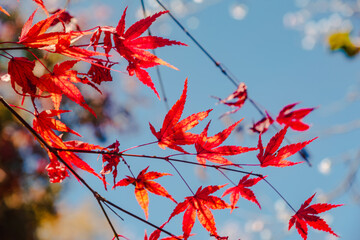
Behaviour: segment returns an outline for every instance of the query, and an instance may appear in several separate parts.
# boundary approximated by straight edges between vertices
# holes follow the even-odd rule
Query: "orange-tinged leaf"
[[[95,112],[88,106],[85,100],[80,91],[73,83],[77,83],[82,81],[77,77],[77,71],[73,70],[69,70],[78,62],[76,61],[66,61],[61,63],[54,66],[53,73],[45,74],[39,78],[38,85],[37,83],[38,88],[51,94],[55,110],[59,110],[62,97],[62,94],[66,96],[71,100],[83,107],[96,116]]]
[[[236,155],[250,151],[257,150],[257,148],[250,148],[238,146],[225,146],[217,147],[224,142],[235,128],[241,121],[241,120],[230,126],[226,129],[222,131],[211,137],[208,137],[207,134],[210,123],[210,121],[207,125],[201,134],[199,135],[195,144],[195,148],[197,152],[197,159],[200,164],[205,164],[207,160],[216,163],[224,165],[234,164],[222,156],[227,156]]]
[[[270,140],[268,144],[264,150],[261,138],[261,132],[259,135],[259,139],[258,143],[259,153],[257,157],[260,162],[260,166],[263,167],[271,166],[278,167],[282,167],[293,166],[302,162],[296,163],[285,160],[289,157],[298,152],[311,142],[317,138],[314,138],[307,141],[294,144],[287,145],[279,149],[282,143],[288,128],[289,127],[285,127],[285,128],[281,130],[274,136]]]
[[[0,7],[0,11],[4,13],[8,16],[10,16],[10,15],[1,5]]]
[[[66,10],[62,10],[53,15],[52,16],[40,21],[31,27],[33,20],[34,17],[37,10],[35,10],[24,25],[19,40],[18,44],[19,43],[23,44],[29,47],[43,47],[49,45],[55,44],[57,42],[53,40],[55,39],[49,40],[47,43],[44,39],[43,35],[48,29],[51,25],[54,20],[55,19],[63,12]],[[40,43],[38,44],[37,42],[40,38]],[[54,36],[52,35],[47,35],[50,36]]]
[[[219,237],[216,230],[215,221],[213,215],[210,210],[230,208],[231,206],[224,202],[221,198],[214,196],[209,195],[226,186],[224,185],[220,186],[208,186],[204,188],[200,187],[197,191],[194,196],[190,196],[185,198],[185,200],[177,205],[171,214],[168,220],[169,221],[175,216],[185,211],[183,218],[183,227],[182,225],[183,232],[183,236],[185,240],[189,238],[192,229],[195,222],[196,216],[205,229],[214,236]]]
[[[288,126],[292,129],[298,131],[304,131],[308,129],[309,129],[309,125],[302,122],[302,119],[315,109],[316,108],[308,108],[296,110],[292,110],[298,103],[294,103],[286,106],[281,110],[276,120],[279,124],[282,124]]]
[[[41,136],[51,147],[63,149],[67,149],[68,148],[73,149],[74,142],[70,142],[68,146],[54,131],[55,130],[62,132],[68,132],[80,136],[80,135],[68,127],[60,121],[52,118],[68,111],[64,110],[47,110],[35,115],[33,122],[33,127],[35,131],[41,135]],[[58,153],[63,160],[70,165],[73,165],[96,176],[102,180],[102,178],[85,162],[80,158],[73,152],[63,151],[59,151]],[[48,165],[53,174],[56,174],[52,177],[49,173],[50,181],[55,182],[61,181],[65,177],[69,175],[65,174],[64,166],[58,162],[55,155],[52,152],[48,151],[49,157],[53,165]],[[84,146],[90,147],[90,145],[86,145]]]
[[[148,218],[148,210],[149,200],[147,191],[155,194],[161,196],[168,198],[174,202],[177,203],[173,197],[159,184],[151,180],[165,176],[172,175],[167,173],[151,172],[147,172],[149,166],[141,171],[138,175],[136,179],[132,177],[128,176],[115,184],[113,188],[120,186],[126,186],[130,184],[135,184],[135,195],[138,202],[141,207],[144,211],[147,220]]]
[[[227,196],[225,195],[232,194],[230,195],[231,209],[231,213],[235,208],[235,206],[238,201],[240,196],[241,196],[246,199],[253,202],[258,205],[258,206],[261,210],[261,207],[255,195],[251,189],[248,188],[251,187],[258,183],[261,180],[265,178],[265,177],[262,178],[260,177],[249,179],[250,174],[248,174],[241,179],[240,178],[238,185],[234,187],[229,188],[223,193],[222,197]]]
[[[179,122],[183,111],[186,100],[187,86],[188,82],[186,78],[185,82],[184,87],[182,94],[180,98],[173,106],[166,115],[163,122],[162,128],[157,132],[153,126],[149,122],[150,129],[153,134],[158,140],[158,145],[164,149],[168,147],[175,150],[186,153],[186,151],[177,145],[190,145],[195,143],[198,135],[192,133],[186,132],[194,127],[202,120],[206,118],[211,110],[209,110],[193,114]]]
[[[289,221],[289,231],[294,224],[298,232],[304,240],[308,239],[307,238],[308,231],[307,224],[313,228],[318,230],[327,232],[337,237],[339,237],[328,225],[324,220],[315,214],[318,214],[343,205],[343,204],[336,205],[332,204],[323,203],[315,204],[310,205],[311,202],[315,195],[314,193],[312,196],[303,203],[298,211],[293,215]]]
[[[62,132],[67,132],[80,136],[79,134],[68,127],[63,123],[59,120],[52,118],[66,112],[71,112],[67,110],[45,110],[47,111],[43,111],[40,113],[35,115],[35,117],[33,121],[33,126],[34,130],[40,134],[44,139],[46,141],[53,147],[66,148],[66,146],[60,138],[55,134],[54,130],[56,130]]]

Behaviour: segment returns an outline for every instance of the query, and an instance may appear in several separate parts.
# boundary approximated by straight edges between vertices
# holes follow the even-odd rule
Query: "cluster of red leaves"
[[[66,149],[79,149],[86,150],[103,149],[98,146],[85,143],[80,143],[76,141],[65,142],[53,131],[55,130],[61,132],[66,132],[74,134],[80,137],[80,135],[68,127],[63,123],[59,120],[52,118],[68,111],[64,110],[47,110],[35,115],[33,122],[33,127],[36,132],[53,148]],[[64,160],[69,166],[75,166],[96,176],[100,179],[102,178],[84,161],[73,152],[65,151],[59,151],[58,153]],[[49,176],[51,174],[51,179],[58,179],[58,181],[62,181],[68,175],[64,173],[63,168],[52,151],[47,150],[51,163],[50,167],[56,167],[54,168],[56,171],[50,168]],[[54,177],[54,174],[57,175],[57,178]]]
[[[95,85],[107,81],[112,81],[110,70],[115,63],[109,60],[111,49],[117,51],[128,63],[127,70],[130,76],[135,75],[144,84],[151,88],[159,98],[159,94],[149,74],[145,69],[160,65],[176,68],[146,50],[173,45],[186,45],[180,42],[155,36],[141,36],[152,24],[156,19],[168,11],[163,11],[136,22],[126,30],[125,21],[127,7],[123,13],[116,28],[109,26],[98,27],[90,39],[94,52],[71,44],[91,31],[85,31],[66,31],[65,26],[73,18],[67,11],[59,9],[49,14],[42,0],[32,0],[44,10],[48,17],[33,25],[36,9],[23,26],[18,43],[30,48],[40,49],[77,59],[56,64],[51,72],[39,76],[34,75],[35,62],[23,57],[12,57],[7,64],[13,90],[24,98],[30,96],[35,108],[33,127],[52,149],[47,149],[50,161],[46,168],[51,182],[60,182],[69,176],[67,166],[75,166],[94,175],[103,181],[105,189],[107,188],[106,175],[112,172],[114,187],[134,185],[136,199],[148,219],[149,200],[148,192],[170,199],[177,204],[167,221],[160,228],[164,227],[173,217],[184,212],[182,225],[183,235],[177,238],[189,239],[197,216],[198,220],[207,231],[218,239],[228,239],[218,235],[212,210],[231,208],[231,213],[235,208],[240,196],[261,207],[253,191],[249,189],[266,177],[250,173],[239,180],[238,184],[225,190],[222,197],[211,195],[226,185],[199,187],[196,193],[179,203],[158,183],[152,180],[172,174],[152,171],[147,173],[148,167],[142,170],[137,176],[128,176],[115,183],[118,172],[117,166],[123,158],[119,149],[120,143],[117,141],[106,148],[78,141],[63,141],[58,133],[69,133],[81,136],[55,117],[69,111],[60,109],[63,95],[84,108],[96,116],[94,111],[88,106],[80,91],[74,83],[86,84],[101,92]],[[274,121],[268,113],[251,127],[252,131],[259,133],[258,147],[220,146],[242,120],[236,122],[214,136],[208,137],[209,122],[200,134],[188,132],[208,116],[211,110],[204,111],[193,114],[180,121],[186,101],[188,82],[186,78],[183,91],[179,99],[168,112],[165,117],[161,128],[158,132],[150,123],[150,130],[157,139],[159,147],[164,149],[167,147],[185,154],[189,154],[181,146],[194,144],[196,159],[203,167],[207,161],[222,165],[240,166],[223,157],[237,155],[250,151],[260,150],[257,156],[261,167],[284,167],[299,164],[285,160],[298,152],[315,139],[285,146],[280,148],[288,128],[299,131],[305,131],[310,127],[301,120],[315,108],[292,110],[298,103],[291,104],[284,107],[276,118],[276,122],[286,126],[273,136],[264,149],[261,137]],[[342,205],[320,204],[309,205],[315,195],[314,193],[290,219],[289,230],[294,224],[300,235],[306,240],[308,232],[307,225],[319,230],[325,231],[337,236],[322,218],[314,215]],[[237,90],[224,99],[218,98],[219,102],[235,108],[221,116],[237,112],[248,98],[247,87],[244,83],[240,83]],[[95,150],[108,151],[108,154],[102,154],[103,169],[98,175],[91,167],[71,150],[91,151]],[[50,97],[54,106],[54,110],[37,111],[34,98]],[[91,63],[91,67],[85,75],[72,69],[79,60]],[[155,240],[160,238],[160,230],[156,229],[149,238],[145,232],[144,240]],[[58,32],[48,30],[60,22],[65,30]],[[102,35],[104,53],[96,52]],[[221,199],[230,194],[230,205]],[[58,161],[56,153],[64,160],[66,165]],[[0,6],[0,11],[8,15],[7,11]],[[176,239],[173,236],[162,240]],[[251,174],[258,177],[249,179]],[[43,91],[49,95],[43,96]]]
[[[128,65],[127,70],[130,76],[136,75],[137,78],[144,84],[151,88],[159,99],[160,97],[150,76],[145,69],[159,65],[164,65],[177,70],[176,68],[156,56],[145,50],[146,49],[155,49],[161,47],[175,45],[182,45],[187,46],[184,43],[155,36],[150,36],[140,37],[152,24],[160,16],[168,12],[169,11],[163,11],[136,22],[125,31],[125,20],[127,8],[126,7],[116,28],[108,26],[99,28],[98,31],[93,34],[92,40],[95,50],[96,48],[102,33],[104,33],[104,47],[106,54],[114,47],[121,56],[128,61]],[[113,38],[113,44],[111,40],[111,34]]]
[[[309,129],[309,125],[302,122],[302,119],[312,111],[316,108],[308,108],[296,110],[292,110],[298,103],[294,103],[286,106],[281,110],[276,118],[276,120],[279,124],[287,126],[297,131],[305,131]],[[234,113],[241,109],[248,97],[247,92],[247,86],[243,83],[239,83],[237,90],[224,99],[219,98],[215,97],[215,98],[219,99],[219,102],[232,107],[235,107],[235,109],[225,113],[219,117]],[[272,117],[265,110],[266,114],[262,119],[255,123],[253,125],[250,129],[254,132],[261,133],[265,133],[269,127],[274,121]]]

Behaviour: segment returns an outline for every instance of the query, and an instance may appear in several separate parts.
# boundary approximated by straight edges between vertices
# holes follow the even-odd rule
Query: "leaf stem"
[[[101,209],[107,220],[117,240],[120,240],[116,231],[109,217],[104,208],[100,199],[96,197],[96,199],[101,208]]]
[[[159,141],[153,141],[155,142],[151,142],[143,144],[142,144],[135,146],[131,147],[120,152],[121,153],[123,153],[130,150],[141,147],[157,143]]]
[[[195,195],[193,191],[187,182],[182,175],[170,160],[167,162],[173,167],[180,177],[185,184],[191,192],[194,196]]]
[[[283,200],[295,213],[297,212],[292,206],[283,196],[268,180],[264,178],[263,177],[263,181],[264,181],[278,194]]]

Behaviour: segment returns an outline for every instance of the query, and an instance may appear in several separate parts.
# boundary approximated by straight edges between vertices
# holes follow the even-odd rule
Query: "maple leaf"
[[[0,7],[0,11],[4,13],[8,16],[10,16],[10,15],[1,5]]]
[[[253,125],[250,129],[254,132],[261,133],[265,133],[268,129],[269,127],[274,121],[268,113],[269,112],[265,111],[266,115],[266,116],[259,121],[253,124]]]
[[[107,64],[103,65],[101,62],[97,62],[97,64],[92,64],[87,74],[88,77],[91,78],[92,82],[93,82],[99,85],[103,82],[106,81],[111,81],[113,80],[109,68],[110,68],[115,64]],[[102,67],[103,66],[105,67]]]
[[[240,196],[241,196],[246,199],[253,202],[258,205],[258,206],[261,210],[261,207],[255,195],[251,189],[248,188],[253,186],[266,177],[260,177],[249,179],[250,174],[248,174],[241,179],[240,178],[238,185],[234,187],[229,188],[223,193],[222,197],[227,196],[225,195],[232,194],[230,195],[231,209],[231,213],[235,208],[235,206],[238,201]]]
[[[221,115],[220,118],[221,118],[229,114],[235,113],[236,112],[241,109],[241,108],[244,104],[247,98],[247,86],[244,84],[246,83],[240,83],[238,86],[238,87],[234,92],[224,99],[219,98],[217,97],[213,97],[219,100],[219,104],[220,103],[227,105],[231,107],[235,107],[235,109],[227,112]]]
[[[159,94],[156,89],[152,80],[148,73],[143,69],[146,68],[153,67],[157,65],[164,65],[177,70],[176,68],[156,56],[145,50],[146,49],[155,49],[155,48],[173,45],[182,45],[187,46],[184,43],[155,36],[150,36],[140,37],[151,25],[158,17],[168,12],[169,11],[163,11],[136,22],[125,31],[125,20],[127,8],[125,8],[122,16],[113,34],[114,45],[119,54],[129,62],[129,66],[127,68],[130,76],[135,74],[140,81],[152,89],[159,98],[160,98]],[[107,39],[108,50],[112,47]]]
[[[61,54],[63,55],[80,60],[94,64],[92,63],[99,61],[101,60],[99,59],[93,58],[93,56],[100,56],[98,55],[109,57],[109,55],[102,53],[92,51],[78,47],[74,46],[71,46],[71,42],[73,37],[71,34],[65,34],[67,35],[62,35],[58,37],[58,41],[55,45],[55,50],[52,51],[55,53]],[[44,50],[50,51],[50,49],[46,49]]]
[[[215,224],[215,220],[210,210],[230,208],[231,206],[218,197],[210,195],[226,185],[220,186],[208,186],[204,188],[199,187],[196,193],[192,196],[186,197],[185,200],[177,205],[171,214],[168,220],[169,221],[175,216],[185,211],[183,218],[183,222],[182,226],[183,232],[183,236],[185,240],[189,237],[195,222],[196,216],[204,228],[214,236],[218,236],[217,231]]]
[[[36,113],[33,122],[33,128],[51,147],[63,149],[68,149],[66,148],[74,149],[74,145],[77,143],[71,142],[67,145],[54,131],[67,132],[80,136],[80,135],[65,125],[65,124],[58,120],[53,118],[54,117],[66,112],[70,112],[67,110],[47,110],[37,114]],[[85,162],[74,153],[66,151],[61,151],[58,153],[64,161],[70,165],[73,165],[96,176],[102,180],[102,178]],[[57,161],[56,157],[51,151],[47,150],[50,160],[53,162]],[[87,144],[82,146],[90,147],[91,145]],[[55,164],[55,168],[56,166],[59,164]],[[59,169],[62,171],[62,168]]]
[[[343,205],[343,204],[336,205],[324,203],[313,204],[309,206],[316,193],[315,193],[301,205],[300,209],[293,215],[289,221],[289,231],[293,227],[294,223],[298,232],[304,240],[308,239],[307,238],[308,230],[307,224],[308,225],[313,228],[318,230],[327,232],[337,237],[339,237],[328,225],[323,219],[315,215],[329,210]]]
[[[67,35],[68,33],[53,32],[51,33],[45,33],[51,25],[54,20],[65,10],[58,11],[56,14],[45,19],[40,21],[33,26],[32,24],[37,8],[32,14],[24,25],[22,29],[18,43],[23,44],[28,47],[39,48],[58,43],[58,39],[60,35]]]
[[[28,94],[33,97],[35,96],[36,92],[36,86],[38,82],[38,77],[36,77],[33,73],[33,71],[35,66],[35,62],[31,61],[24,57],[12,57],[8,63],[8,73],[10,76],[11,83],[12,87],[16,93],[25,97],[27,93]],[[21,89],[20,93],[16,88],[15,83],[21,88]]]
[[[120,162],[120,157],[123,158],[119,155],[103,154],[102,157],[103,164],[103,168],[100,173],[103,177],[105,189],[107,190],[107,187],[105,179],[105,175],[110,173],[111,171],[113,175],[114,186],[115,184],[115,183],[117,175],[117,167]],[[119,149],[120,144],[116,139],[116,142],[106,147],[107,150],[111,149],[110,152],[113,153],[119,153],[120,150]],[[105,164],[106,162],[106,166]]]
[[[136,178],[128,176],[115,184],[113,188],[120,186],[127,186],[130,184],[135,184],[135,195],[138,202],[141,207],[144,211],[147,220],[148,218],[148,210],[149,200],[147,191],[155,194],[161,196],[168,198],[174,202],[177,203],[173,197],[168,193],[166,189],[159,184],[151,180],[166,176],[172,175],[168,173],[151,172],[147,172],[149,166],[140,172]]]
[[[58,116],[63,113],[70,112],[69,110],[45,110],[40,113],[36,114],[35,113],[35,117],[33,121],[33,126],[34,130],[40,134],[46,142],[52,146],[61,148],[65,146],[63,142],[57,135],[54,131],[55,130],[56,130],[60,132],[68,132],[76,135],[81,137],[82,136],[68,127],[63,123],[59,120],[53,118],[53,117]]]
[[[99,53],[73,46],[70,46],[72,40],[76,40],[83,36],[92,33],[88,32],[79,31],[61,32],[53,32],[45,33],[49,28],[54,25],[54,22],[59,23],[63,17],[65,10],[59,10],[55,12],[55,14],[45,19],[40,21],[32,26],[33,19],[37,10],[35,10],[24,25],[22,29],[20,37],[18,43],[22,44],[28,47],[35,48],[41,48],[50,52],[53,52],[81,60],[90,62],[97,60],[91,57],[97,55],[108,56],[107,54]]]
[[[260,162],[260,166],[263,167],[271,166],[278,167],[283,167],[292,166],[301,163],[301,162],[296,163],[285,160],[287,158],[296,153],[302,149],[311,142],[317,138],[317,137],[307,141],[293,144],[287,145],[279,149],[280,146],[284,138],[287,131],[288,127],[283,128],[285,129],[280,130],[277,134],[272,137],[266,147],[265,151],[262,143],[261,136],[261,132],[259,135],[258,147],[260,151],[257,157]]]
[[[205,164],[207,159],[212,162],[226,165],[233,164],[232,162],[223,157],[224,156],[236,155],[250,151],[257,150],[257,148],[250,148],[238,146],[225,146],[217,147],[224,142],[235,128],[242,120],[240,120],[230,126],[224,130],[211,137],[208,137],[207,134],[210,123],[210,121],[207,125],[201,134],[199,135],[195,144],[195,148],[197,152],[197,159],[200,164]]]
[[[38,88],[49,93],[53,102],[55,110],[59,110],[62,98],[62,94],[66,96],[71,100],[83,107],[96,116],[95,112],[86,104],[85,100],[80,91],[73,83],[83,82],[77,76],[77,71],[73,70],[69,70],[78,62],[76,61],[66,61],[55,65],[52,73],[46,74],[40,77],[37,84]]]
[[[186,78],[181,97],[172,107],[166,115],[164,119],[162,127],[157,133],[155,129],[149,122],[151,133],[158,139],[158,143],[159,147],[163,148],[167,147],[185,153],[187,152],[178,145],[190,145],[195,143],[197,139],[198,135],[188,132],[186,132],[194,127],[202,120],[206,118],[211,110],[209,110],[193,114],[184,119],[179,122],[183,111],[186,100],[187,88],[187,84],[188,82]]]
[[[287,126],[288,126],[294,130],[299,131],[304,131],[308,129],[309,129],[309,125],[302,122],[302,119],[312,111],[316,108],[308,108],[296,110],[292,110],[298,103],[294,103],[286,106],[280,111],[278,116],[276,120],[279,124],[283,124]]]

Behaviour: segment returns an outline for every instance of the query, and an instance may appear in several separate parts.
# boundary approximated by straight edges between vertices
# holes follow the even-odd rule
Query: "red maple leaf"
[[[31,61],[24,57],[15,57],[11,58],[8,64],[8,74],[10,75],[11,83],[12,87],[16,93],[25,97],[27,93],[30,96],[34,97],[36,93],[36,85],[38,82],[38,77],[36,77],[33,73],[34,68],[35,66],[35,62]],[[16,85],[17,85],[21,88],[21,92],[16,89]]]
[[[107,184],[105,179],[105,175],[110,173],[111,171],[113,175],[114,186],[115,184],[115,183],[117,175],[117,167],[120,162],[120,158],[123,158],[119,155],[111,154],[103,154],[102,156],[103,168],[100,173],[102,175],[105,189],[107,189]],[[108,152],[115,153],[119,153],[120,150],[119,149],[120,144],[117,139],[114,143],[105,148],[110,151]]]
[[[111,81],[113,80],[111,74],[110,69],[114,64],[104,64],[100,62],[96,62],[96,66],[95,64],[92,64],[87,74],[88,77],[91,78],[91,81],[99,85],[103,82],[106,81]]]
[[[298,103],[294,103],[286,106],[280,111],[278,116],[275,120],[280,124],[282,124],[288,126],[294,130],[299,131],[304,131],[308,129],[309,129],[309,125],[302,122],[302,119],[312,111],[316,108],[307,108],[296,110],[292,110]]]
[[[46,74],[40,77],[37,86],[40,90],[50,93],[54,106],[55,110],[59,110],[62,98],[62,94],[66,96],[71,100],[83,107],[96,116],[95,112],[88,106],[85,100],[80,91],[73,83],[78,83],[83,81],[77,76],[77,71],[73,70],[69,70],[79,61],[66,61],[55,65],[52,73]]]
[[[168,193],[166,189],[159,184],[151,180],[165,176],[172,175],[168,173],[150,172],[145,173],[149,167],[147,167],[140,172],[136,178],[128,176],[115,184],[113,188],[120,186],[127,186],[130,184],[135,184],[135,196],[139,204],[144,211],[147,220],[148,218],[148,210],[149,200],[147,191],[155,194],[161,196],[171,199],[173,202],[177,203],[173,197]]]
[[[181,152],[186,153],[186,151],[177,145],[190,145],[195,143],[197,139],[198,135],[188,132],[186,132],[194,127],[202,120],[206,118],[211,110],[209,110],[193,114],[182,120],[178,122],[181,117],[184,107],[186,101],[187,85],[187,78],[185,81],[184,88],[182,94],[180,98],[173,106],[166,115],[161,129],[157,133],[153,126],[149,122],[150,129],[153,134],[158,140],[158,145],[162,148],[168,147]]]
[[[71,112],[68,110],[47,110],[35,115],[35,117],[33,121],[33,127],[36,132],[40,134],[45,141],[53,147],[57,147],[61,148],[65,146],[65,145],[61,139],[57,135],[54,131],[55,130],[61,132],[68,132],[76,135],[81,137],[82,136],[68,127],[63,123],[59,120],[52,118],[66,112]]]
[[[53,22],[64,10],[59,11],[55,14],[45,19],[40,21],[32,26],[33,19],[37,10],[35,10],[24,25],[22,29],[20,37],[18,43],[23,44],[28,47],[36,48],[40,48],[48,46],[57,44],[59,40],[59,37],[64,36],[70,34],[63,32],[55,32],[45,33],[49,28]],[[80,36],[80,33],[72,33],[74,37]]]
[[[171,214],[168,221],[169,221],[175,216],[185,211],[183,219],[182,230],[183,228],[183,236],[185,240],[189,237],[195,222],[196,216],[205,229],[213,235],[218,236],[214,217],[210,210],[230,208],[231,206],[218,197],[210,195],[226,185],[220,186],[208,186],[204,188],[200,187],[197,191],[194,196],[190,196],[185,198],[185,200],[177,205]]]
[[[76,40],[83,36],[92,33],[87,31],[75,31],[65,32],[65,30],[62,32],[50,32],[46,33],[47,30],[56,23],[60,22],[65,10],[59,10],[55,12],[55,14],[45,19],[40,21],[32,26],[33,19],[37,10],[35,10],[24,25],[22,29],[20,37],[18,43],[22,44],[28,47],[35,48],[41,48],[50,52],[53,52],[81,60],[91,62],[97,60],[90,57],[97,55],[108,56],[107,54],[99,53],[73,46],[70,46],[72,40]]]
[[[144,49],[155,49],[155,48],[173,45],[182,45],[187,46],[184,43],[155,36],[148,36],[140,37],[151,25],[158,17],[168,12],[169,11],[163,11],[136,22],[125,31],[125,18],[127,9],[126,7],[113,35],[114,44],[116,49],[122,57],[124,57],[129,63],[127,69],[130,76],[135,74],[139,80],[152,89],[159,98],[160,98],[158,93],[151,78],[144,68],[149,68],[158,65],[164,65],[177,70],[176,68],[154,55]],[[108,49],[112,47],[109,45]]]
[[[65,110],[47,110],[35,115],[33,122],[33,127],[36,132],[40,134],[40,135],[51,147],[63,149],[74,149],[74,144],[76,143],[70,142],[68,146],[54,131],[55,130],[61,132],[68,132],[80,136],[80,135],[65,125],[65,124],[58,120],[53,118],[54,117],[69,111]],[[74,165],[79,168],[88,172],[96,176],[100,179],[102,179],[91,167],[74,153],[66,151],[59,151],[58,153],[63,160],[70,165]],[[57,163],[58,161],[56,157],[52,152],[48,150],[48,154],[51,162],[52,162],[56,170],[56,166],[60,166],[59,171],[59,175],[64,175],[63,171],[63,167]],[[90,147],[91,145],[87,144],[82,146]]]
[[[217,163],[226,165],[234,163],[223,157],[224,156],[236,155],[250,151],[257,150],[257,148],[250,148],[238,146],[225,146],[217,147],[224,142],[235,128],[242,120],[240,120],[222,131],[211,137],[208,137],[207,134],[210,123],[210,121],[207,125],[201,134],[199,135],[195,144],[195,148],[197,152],[197,159],[200,164],[205,164],[207,159],[208,160],[215,163]]]
[[[301,162],[296,163],[285,160],[287,158],[298,152],[311,142],[317,138],[310,139],[311,140],[294,144],[287,145],[279,149],[280,145],[281,145],[287,131],[288,127],[283,128],[285,129],[280,130],[277,134],[272,137],[266,147],[265,151],[262,143],[261,136],[261,132],[259,135],[258,147],[260,151],[257,157],[259,159],[261,167],[265,167],[269,166],[280,167],[292,166],[301,163]]]
[[[258,183],[258,182],[266,177],[260,177],[249,179],[250,174],[248,174],[242,178],[239,182],[237,186],[229,188],[223,193],[222,197],[227,196],[225,195],[232,194],[230,195],[231,209],[231,213],[235,207],[235,206],[238,201],[240,196],[241,196],[246,199],[253,202],[258,205],[261,210],[261,207],[255,195],[251,189],[248,188],[251,187]]]
[[[343,204],[336,205],[324,203],[313,204],[309,206],[316,193],[315,193],[301,205],[300,209],[296,213],[296,214],[292,216],[289,222],[289,231],[293,227],[294,223],[298,232],[304,240],[307,240],[308,229],[307,225],[315,229],[322,231],[328,232],[337,237],[339,237],[328,225],[323,219],[315,215],[329,210],[343,205]]]
[[[247,98],[247,85],[246,87],[245,83],[240,83],[238,86],[238,87],[234,92],[224,99],[219,98],[217,97],[213,97],[218,99],[220,104],[221,103],[227,105],[231,107],[235,107],[235,109],[225,113],[224,114],[220,116],[220,118],[226,115],[234,113],[241,109],[241,108],[244,104]]]
[[[268,113],[265,110],[266,116],[259,121],[253,124],[253,125],[250,129],[254,132],[261,133],[265,133],[268,129],[269,127],[274,121]]]

